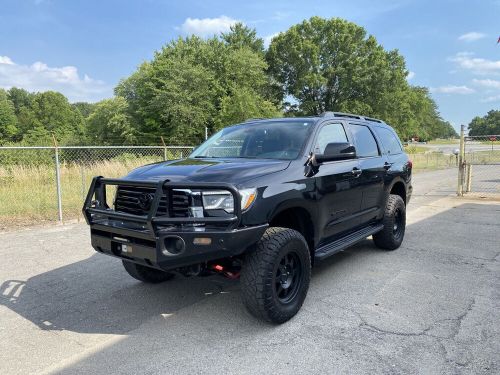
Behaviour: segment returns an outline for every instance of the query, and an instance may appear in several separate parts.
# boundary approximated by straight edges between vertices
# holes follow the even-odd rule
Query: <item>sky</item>
[[[161,46],[178,37],[193,34],[206,37],[228,30],[232,24],[239,21],[257,30],[258,35],[268,44],[274,35],[305,19],[315,15],[327,18],[340,17],[361,25],[387,49],[397,49],[406,58],[410,84],[429,87],[442,115],[458,129],[461,123],[467,125],[473,117],[485,115],[490,109],[500,109],[500,19],[500,0],[344,0],[314,1],[252,0],[240,2],[233,0],[200,1],[136,0],[0,0],[0,87],[7,88],[14,86],[33,91],[55,90],[64,93],[72,102],[81,101],[94,102],[113,95],[113,89],[119,81],[132,73],[143,61],[150,60]]]

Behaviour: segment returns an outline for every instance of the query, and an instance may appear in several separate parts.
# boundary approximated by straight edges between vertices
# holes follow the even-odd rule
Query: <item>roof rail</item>
[[[363,120],[363,119],[367,121],[379,123],[386,123],[382,120],[365,116],[358,115],[349,113],[337,112],[326,111],[321,114],[320,117],[341,117],[358,119]]]
[[[336,112],[326,111],[321,114],[320,117],[330,117],[328,116],[335,117],[344,117],[358,119],[364,119],[361,116],[353,114],[340,112]]]
[[[384,123],[384,121],[377,119],[364,116],[364,119],[368,121],[379,123]]]
[[[243,122],[249,122],[253,121],[262,120],[265,118],[250,118],[248,119],[247,119]]]

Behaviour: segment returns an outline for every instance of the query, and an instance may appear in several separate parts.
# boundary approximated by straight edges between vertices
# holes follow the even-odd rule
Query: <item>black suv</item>
[[[199,276],[217,273],[230,278],[241,278],[242,300],[253,315],[275,323],[285,322],[298,312],[306,296],[310,280],[312,265],[371,235],[376,246],[392,251],[401,245],[405,231],[405,208],[410,198],[412,166],[394,130],[382,121],[358,115],[328,112],[318,117],[263,119],[254,119],[221,130],[192,152],[188,158],[157,163],[138,168],[122,179],[94,178],[82,210],[91,229],[92,245],[96,251],[120,258],[127,272],[133,277],[143,282],[156,283],[168,280],[178,273],[188,276]]]

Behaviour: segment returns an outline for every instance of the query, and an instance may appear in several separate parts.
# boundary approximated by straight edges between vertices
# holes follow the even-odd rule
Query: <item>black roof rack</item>
[[[364,116],[364,119],[368,121],[379,123],[383,123],[383,121],[378,119],[368,117]]]
[[[262,120],[265,118],[250,118],[248,119],[247,119],[243,122],[248,122]]]
[[[326,117],[330,116],[335,117],[343,117],[359,119],[364,119],[361,116],[353,114],[340,112],[334,112],[326,111],[328,112],[324,112],[319,116],[322,117]]]
[[[384,123],[384,121],[377,119],[369,117],[353,114],[340,112],[336,112],[326,111],[328,112],[324,112],[319,116],[322,117],[341,117],[357,119],[364,120],[372,122],[380,123]]]

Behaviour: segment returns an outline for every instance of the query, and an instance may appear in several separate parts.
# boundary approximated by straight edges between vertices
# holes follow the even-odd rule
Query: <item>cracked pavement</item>
[[[238,282],[215,277],[186,279],[181,277],[162,285],[143,285],[127,276],[119,261],[93,252],[86,226],[80,223],[0,233],[3,264],[0,270],[0,374],[50,373],[195,374],[199,373],[248,374],[314,374],[319,373],[348,374],[495,374],[500,372],[500,202],[453,198],[456,175],[454,169],[415,174],[414,179],[414,196],[409,206],[406,238],[401,248],[393,252],[377,250],[368,239],[314,267],[309,294],[302,309],[294,319],[280,326],[273,326],[256,320],[247,313],[240,302]]]

